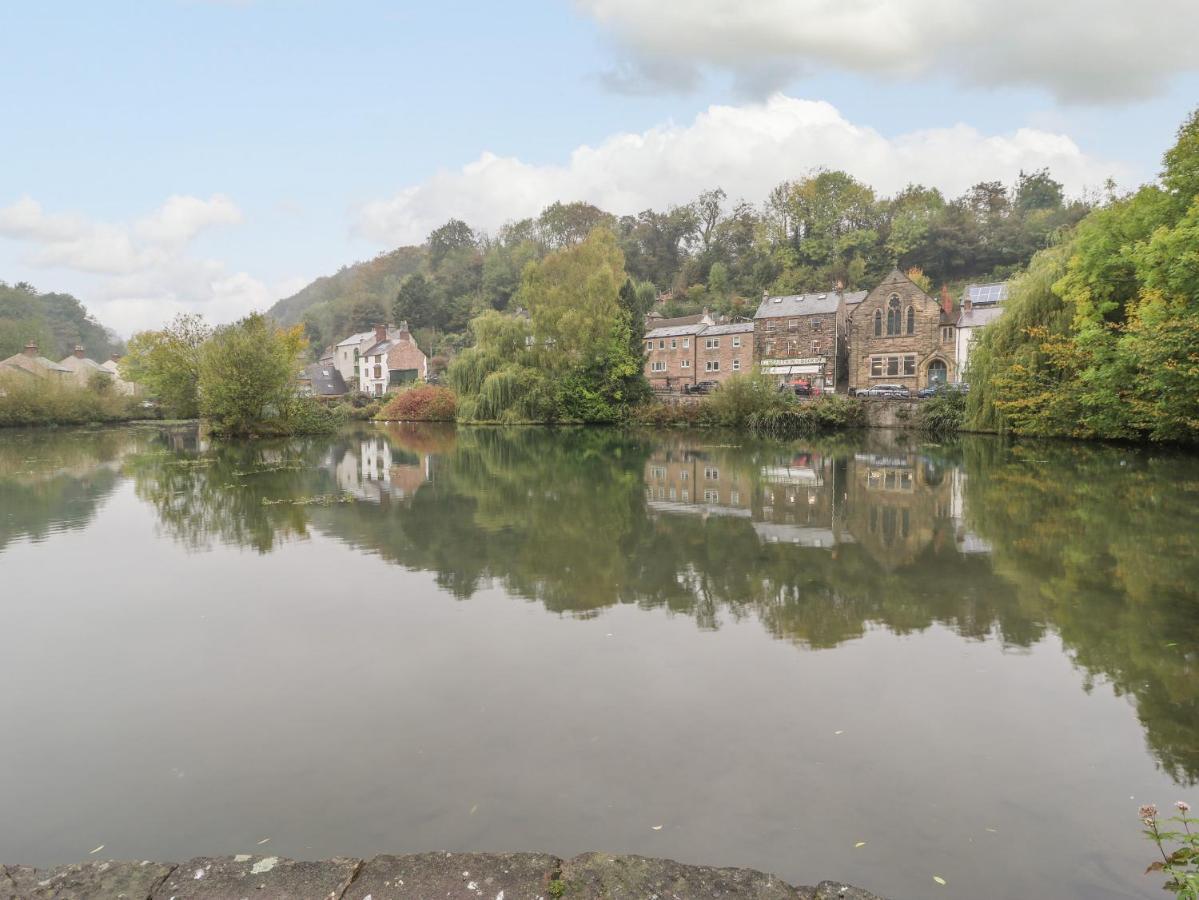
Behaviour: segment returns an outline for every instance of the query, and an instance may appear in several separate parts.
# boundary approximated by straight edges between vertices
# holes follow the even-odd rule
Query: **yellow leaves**
[[[934,875],[933,880],[939,885],[944,886],[948,884],[945,879],[938,875]]]

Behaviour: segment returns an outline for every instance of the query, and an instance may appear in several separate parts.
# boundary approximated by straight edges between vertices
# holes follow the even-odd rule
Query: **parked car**
[[[867,389],[857,391],[857,396],[871,397],[889,399],[907,399],[911,397],[911,392],[906,386],[898,384],[876,384]]]
[[[798,379],[788,382],[783,382],[779,387],[779,391],[785,393],[790,392],[801,397],[808,397],[813,396],[816,392],[809,381],[802,379]]]
[[[969,392],[969,385],[966,383],[940,383],[942,384],[930,385],[917,391],[917,396],[922,399],[927,399],[941,392],[951,392],[965,394]]]
[[[702,381],[692,385],[684,385],[684,393],[693,394],[709,394],[719,386],[719,382],[713,381]]]

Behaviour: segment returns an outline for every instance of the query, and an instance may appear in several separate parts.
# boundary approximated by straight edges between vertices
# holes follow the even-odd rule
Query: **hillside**
[[[538,217],[509,223],[490,236],[454,219],[433,231],[423,245],[402,247],[317,280],[269,310],[283,324],[303,323],[315,349],[381,321],[407,320],[430,353],[451,353],[466,344],[468,322],[484,309],[505,309],[516,294],[525,265],[582,241],[594,228],[605,227],[615,234],[627,274],[646,296],[662,296],[665,315],[681,315],[706,307],[728,315],[751,315],[764,291],[783,294],[829,289],[838,284],[850,289],[869,288],[895,266],[924,273],[934,291],[946,286],[955,293],[965,281],[1003,279],[1023,268],[1035,252],[1047,246],[1055,233],[1078,222],[1092,207],[1088,200],[1068,199],[1047,171],[1021,173],[1015,185],[982,181],[954,200],[915,184],[888,198],[843,172],[823,171],[778,185],[760,205],[730,200],[720,188],[706,191],[690,203],[660,211],[651,209],[619,217],[584,202],[550,204]]]
[[[63,293],[40,293],[30,285],[22,282],[11,286],[0,280],[0,360],[19,352],[30,339],[36,342],[44,356],[57,360],[69,354],[80,343],[92,359],[102,361],[114,353],[123,352],[124,344],[114,333],[95,320],[76,297]]]

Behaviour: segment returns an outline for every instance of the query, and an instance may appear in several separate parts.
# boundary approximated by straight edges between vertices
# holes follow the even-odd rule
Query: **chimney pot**
[[[941,304],[943,312],[947,316],[952,316],[954,307],[953,300],[946,285],[942,285],[941,292]]]
[[[38,354],[38,344],[34,341],[30,341],[23,347],[23,354],[30,357],[36,357]]]
[[[83,359],[85,354],[84,346],[77,344],[74,348],[74,356],[79,359]]]
[[[374,326],[376,342],[381,342],[387,339],[387,326],[382,324],[377,324]]]

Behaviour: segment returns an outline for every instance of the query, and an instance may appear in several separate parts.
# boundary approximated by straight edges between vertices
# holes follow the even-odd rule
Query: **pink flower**
[[[1158,814],[1158,810],[1155,804],[1150,803],[1140,806],[1139,813],[1140,817],[1147,820],[1155,818]]]
[[[1186,813],[1190,811],[1190,806],[1187,802],[1183,801],[1177,801],[1175,805],[1179,811],[1185,815]]]

